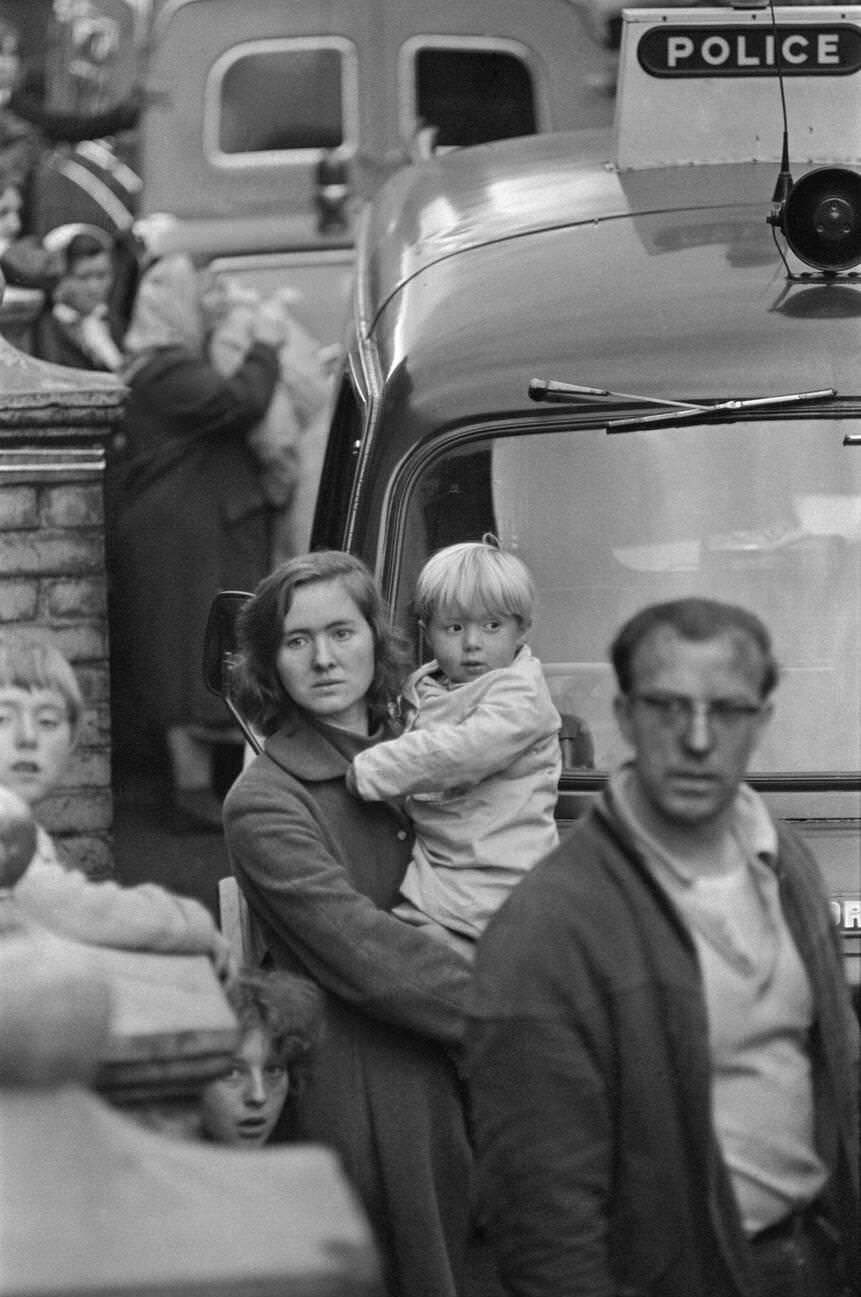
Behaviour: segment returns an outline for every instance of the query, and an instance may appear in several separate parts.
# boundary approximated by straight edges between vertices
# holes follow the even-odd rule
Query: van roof
[[[657,397],[728,398],[835,387],[840,394],[861,394],[861,350],[858,346],[861,281],[850,273],[829,284],[809,276],[789,283],[768,222],[778,165],[755,163],[620,172],[609,164],[611,138],[577,132],[503,142],[431,159],[398,175],[379,198],[365,233],[364,278],[359,287],[360,331],[372,337],[382,376],[401,370],[406,381],[392,385],[387,399],[403,405],[388,427],[399,427],[402,448],[428,428],[529,414],[546,421],[560,408],[536,407],[527,396],[529,379],[539,376]]]

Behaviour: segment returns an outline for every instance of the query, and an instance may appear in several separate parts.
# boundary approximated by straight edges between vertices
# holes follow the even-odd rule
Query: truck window
[[[330,38],[297,38],[244,43],[232,49],[214,64],[209,77],[204,126],[207,151],[215,160],[228,163],[255,154],[291,151],[333,149],[356,137],[357,103],[354,47],[346,40]]]
[[[403,520],[395,601],[402,623],[409,626],[408,601],[418,566],[436,546],[494,531],[502,545],[521,554],[536,578],[540,598],[531,643],[541,659],[560,712],[583,718],[595,742],[595,767],[609,770],[625,756],[610,710],[614,687],[606,647],[623,620],[647,603],[692,593],[745,605],[759,613],[771,629],[782,671],[778,708],[755,759],[756,771],[791,776],[858,771],[861,760],[861,712],[846,702],[861,694],[861,452],[842,445],[846,421],[775,420],[659,430],[609,438],[601,428],[477,439],[439,456],[423,469],[396,510]]]
[[[437,147],[451,147],[478,144],[503,138],[535,133],[538,129],[533,76],[527,61],[527,51],[516,46],[515,42],[487,41],[481,44],[462,38],[438,38],[422,37],[408,43],[408,76],[412,85],[413,126],[417,120],[438,128]]]

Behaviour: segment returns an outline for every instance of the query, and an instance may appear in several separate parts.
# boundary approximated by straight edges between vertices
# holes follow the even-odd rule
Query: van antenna
[[[768,0],[771,22],[775,38],[776,65],[780,94],[783,128],[781,165],[772,199],[773,204],[784,205],[793,186],[793,179],[790,171],[788,133],[788,121],[781,53],[774,6],[774,0]]]

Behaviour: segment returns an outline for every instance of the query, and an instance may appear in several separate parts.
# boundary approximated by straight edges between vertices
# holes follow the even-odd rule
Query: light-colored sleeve
[[[411,730],[397,738],[376,745],[357,755],[352,764],[356,792],[363,800],[372,801],[477,784],[490,775],[509,767],[522,753],[559,730],[560,721],[542,677],[530,677],[511,671],[494,672],[472,710],[461,720]]]
[[[470,963],[451,947],[381,909],[355,887],[312,801],[293,794],[286,783],[275,788],[262,786],[252,777],[254,767],[232,787],[225,801],[225,833],[232,868],[254,914],[265,922],[322,987],[370,1016],[450,1046],[458,1044],[463,1026],[463,1005],[471,973]],[[367,809],[381,819],[389,816],[388,807]],[[397,826],[393,819],[387,830],[394,833]]]
[[[124,887],[110,881],[93,882],[78,870],[66,869],[58,863],[35,860],[14,888],[14,898],[24,915],[61,936],[95,945],[160,953],[209,954],[221,968],[227,945],[206,908],[194,899],[177,896],[154,884]]]

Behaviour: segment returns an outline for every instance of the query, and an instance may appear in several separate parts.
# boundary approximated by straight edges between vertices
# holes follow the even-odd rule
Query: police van
[[[311,544],[347,548],[368,560],[421,656],[409,601],[421,562],[439,546],[491,532],[528,562],[540,591],[533,643],[564,723],[560,818],[574,820],[625,752],[612,717],[607,645],[624,619],[646,603],[694,593],[747,605],[772,629],[783,670],[775,717],[756,758],[752,779],[778,816],[792,821],[811,845],[825,872],[852,982],[861,982],[861,7],[634,10],[625,12],[614,128],[505,141],[433,157],[391,179],[368,211],[362,232],[347,352],[334,411]]]

